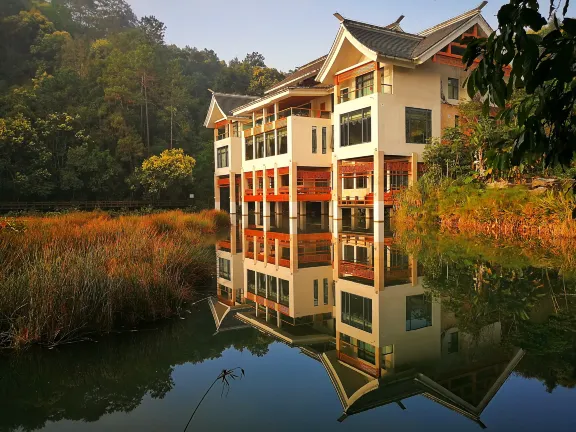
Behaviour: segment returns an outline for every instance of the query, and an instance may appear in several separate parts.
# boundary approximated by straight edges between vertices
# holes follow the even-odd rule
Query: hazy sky
[[[190,46],[215,50],[219,58],[227,61],[237,56],[242,59],[249,52],[257,51],[265,56],[267,65],[286,71],[328,53],[338,30],[338,22],[332,13],[337,12],[347,18],[379,25],[386,25],[396,20],[401,14],[406,15],[401,25],[405,31],[415,33],[476,7],[482,0],[283,0],[247,0],[243,1],[221,0],[128,0],[137,16],[154,15],[167,25],[166,41],[181,46]],[[497,27],[496,12],[508,0],[491,0],[483,10],[484,16],[492,27]],[[541,4],[548,3],[542,0]]]

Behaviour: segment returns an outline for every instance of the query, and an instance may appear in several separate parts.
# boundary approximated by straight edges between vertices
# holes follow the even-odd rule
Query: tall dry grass
[[[0,228],[0,346],[20,347],[32,343],[54,344],[69,341],[91,332],[109,331],[120,325],[130,325],[147,320],[153,320],[177,314],[184,303],[192,297],[194,287],[212,275],[214,267],[213,249],[207,246],[206,238],[229,223],[227,214],[215,211],[187,214],[179,210],[144,216],[122,216],[115,218],[104,212],[76,213],[47,217],[23,217],[13,221],[12,226],[19,226],[17,230]]]

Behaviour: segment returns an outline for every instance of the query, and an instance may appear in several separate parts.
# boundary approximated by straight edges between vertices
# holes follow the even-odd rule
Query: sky
[[[346,18],[378,25],[388,25],[402,15],[406,15],[401,25],[404,31],[416,33],[476,7],[482,0],[275,0],[246,0],[242,1],[224,0],[127,0],[138,16],[153,15],[167,25],[166,42],[172,44],[214,50],[220,59],[228,61],[235,57],[243,59],[247,53],[256,51],[264,55],[267,65],[285,72],[328,53],[338,30],[339,23],[332,13],[338,12]],[[508,0],[491,0],[483,10],[484,17],[493,28],[497,27],[496,12]]]

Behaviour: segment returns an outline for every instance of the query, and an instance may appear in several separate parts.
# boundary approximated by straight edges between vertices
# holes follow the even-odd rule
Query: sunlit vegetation
[[[125,216],[113,217],[104,212],[76,213],[43,217],[25,217],[3,222],[0,226],[0,346],[21,347],[31,343],[55,344],[69,341],[91,332],[109,331],[120,324],[128,325],[178,314],[185,303],[192,298],[195,289],[213,274],[214,251],[206,243],[210,235],[229,224],[229,216],[218,211],[206,211],[195,214],[172,211],[142,216]]]

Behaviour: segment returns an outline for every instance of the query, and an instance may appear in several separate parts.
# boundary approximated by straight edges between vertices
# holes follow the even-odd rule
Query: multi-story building
[[[461,62],[466,37],[488,36],[492,31],[480,13],[485,4],[417,34],[405,33],[399,25],[403,17],[384,27],[350,20],[335,14],[341,25],[329,53],[301,67],[258,97],[214,93],[205,125],[215,131],[215,207],[230,211],[233,223],[229,238],[218,242],[218,280],[219,318],[235,310],[242,321],[294,345],[330,344],[318,359],[324,363],[348,414],[424,392],[476,419],[487,402],[478,396],[495,389],[519,357],[488,357],[480,366],[453,363],[451,354],[465,351],[471,336],[459,333],[449,313],[443,313],[441,299],[431,299],[424,290],[421,271],[415,258],[395,247],[388,223],[396,192],[414,182],[423,168],[421,161],[426,142],[458,123],[458,104],[468,97],[460,90],[467,74]],[[487,345],[500,342],[498,322],[483,330]],[[456,387],[473,379],[475,396],[468,402],[458,396],[470,391]],[[425,366],[439,365],[438,372]]]
[[[264,228],[274,213],[282,213],[293,219],[312,211],[332,216],[333,220],[341,220],[342,214],[365,213],[375,222],[382,222],[394,200],[394,194],[417,179],[425,144],[432,138],[441,136],[443,128],[458,123],[458,103],[468,97],[461,89],[467,74],[461,61],[465,38],[489,35],[492,30],[480,13],[485,1],[476,8],[416,34],[404,32],[400,25],[403,17],[388,25],[380,26],[354,21],[336,14],[340,27],[329,53],[301,67],[258,97],[214,93],[205,124],[215,130],[215,207],[244,215],[253,212],[263,219]]]

